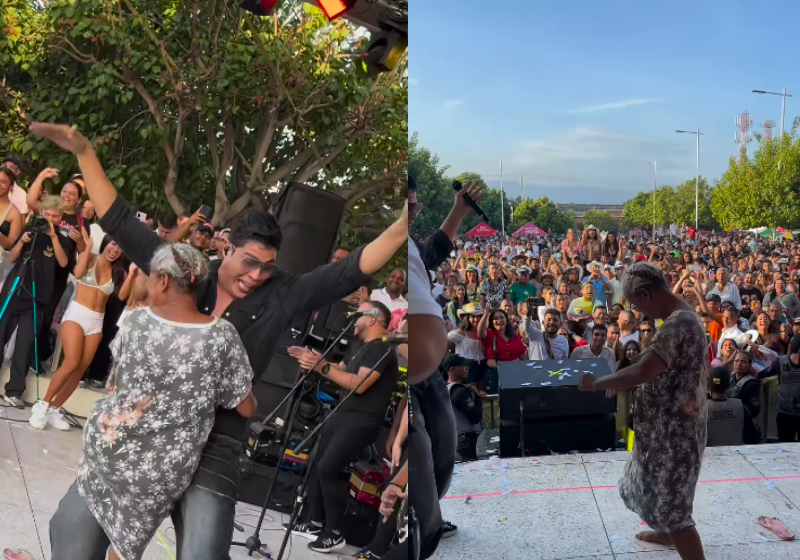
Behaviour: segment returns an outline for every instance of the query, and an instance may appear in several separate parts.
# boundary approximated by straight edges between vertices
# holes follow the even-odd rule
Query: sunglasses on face
[[[261,262],[260,260],[245,256],[244,254],[240,253],[240,259],[244,268],[250,273],[257,271],[262,272],[267,275],[270,276],[274,275],[277,271],[278,267],[274,262],[266,263]],[[237,248],[233,245],[229,245],[231,251],[236,252]]]
[[[646,333],[653,332],[653,329],[649,328],[644,328],[640,329],[641,334],[642,333]]]

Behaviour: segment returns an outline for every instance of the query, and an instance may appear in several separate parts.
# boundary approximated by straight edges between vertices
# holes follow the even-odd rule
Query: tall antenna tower
[[[751,141],[752,137],[749,131],[753,124],[753,122],[746,109],[742,114],[742,115],[736,118],[736,124],[739,129],[739,133],[736,133],[735,139],[736,143],[740,144],[740,162],[745,159],[747,151],[747,143]]]
[[[762,124],[764,131],[764,140],[772,140],[772,131],[775,125],[775,121],[767,120]]]

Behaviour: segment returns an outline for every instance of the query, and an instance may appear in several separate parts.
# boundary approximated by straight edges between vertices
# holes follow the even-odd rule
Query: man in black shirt
[[[749,305],[750,303],[755,301],[762,302],[764,298],[764,294],[756,287],[754,274],[751,272],[747,272],[743,279],[743,285],[739,289],[740,296],[742,297],[742,303],[745,305]],[[747,297],[747,301],[745,301],[745,297]]]
[[[31,262],[20,285],[0,318],[0,348],[4,347],[13,332],[17,330],[15,350],[9,380],[5,387],[4,399],[10,406],[25,408],[21,398],[25,390],[27,373],[34,353],[34,292],[36,312],[36,332],[41,332],[45,321],[46,310],[56,295],[58,278],[61,271],[74,267],[75,255],[75,245],[69,237],[61,235],[56,225],[62,220],[60,204],[57,200],[46,200],[42,212],[49,224],[49,230],[45,233],[34,234],[26,230],[10,252],[11,261],[15,263],[0,292],[0,301],[4,306],[17,278],[23,274],[27,256],[30,252]]]
[[[477,460],[476,446],[481,429],[482,413],[482,402],[477,388],[473,385],[464,385],[469,373],[469,367],[472,361],[457,355],[452,355],[444,360],[443,367],[448,376],[448,388],[455,418],[458,438],[457,451],[463,460]]]
[[[228,258],[211,262],[209,278],[203,291],[198,294],[198,307],[201,312],[231,321],[241,337],[254,372],[260,376],[272,358],[280,340],[296,316],[331,304],[371,281],[371,275],[379,271],[407,241],[408,211],[407,206],[397,221],[371,243],[352,252],[348,258],[301,275],[278,269],[275,263],[283,235],[274,216],[260,212],[249,213],[237,222],[230,235],[231,251]],[[178,557],[196,560],[218,560],[227,558],[232,536],[240,463],[247,434],[248,421],[235,411],[217,409],[215,424],[194,479],[171,514],[176,530]],[[30,127],[33,133],[47,138],[77,156],[90,198],[94,204],[101,227],[146,274],[154,252],[165,241],[132,215],[126,202],[109,182],[91,145],[76,129],[67,126],[36,123]],[[90,541],[50,543],[61,555],[58,560],[92,560],[101,548],[101,560],[105,553],[102,536]],[[70,512],[58,511],[51,521],[52,535],[74,534],[73,529],[80,521]]]
[[[347,390],[355,391],[341,406],[323,428],[310,482],[308,520],[293,527],[293,534],[317,539],[308,545],[311,550],[328,553],[343,548],[346,544],[341,532],[342,521],[346,510],[346,493],[340,478],[341,473],[358,453],[374,442],[383,423],[398,379],[398,357],[391,345],[381,340],[386,335],[391,316],[387,307],[380,302],[370,301],[359,306],[359,312],[366,313],[375,310],[377,316],[361,316],[355,324],[355,334],[361,341],[360,345],[350,345],[342,362],[338,364],[323,361],[314,370]],[[302,369],[311,370],[321,357],[317,352],[300,347],[290,347],[289,354],[297,359]]]

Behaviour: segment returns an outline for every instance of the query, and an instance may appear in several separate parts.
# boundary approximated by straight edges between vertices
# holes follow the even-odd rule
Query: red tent
[[[482,222],[475,227],[466,234],[467,237],[489,237],[495,235],[497,231],[485,223]]]
[[[544,237],[548,236],[547,232],[530,222],[528,223],[516,231],[512,233],[512,236],[517,237]]]

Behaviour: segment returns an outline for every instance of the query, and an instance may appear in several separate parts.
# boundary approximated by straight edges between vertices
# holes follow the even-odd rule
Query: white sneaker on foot
[[[47,412],[46,420],[48,424],[59,430],[64,431],[69,431],[71,427],[70,425],[64,417],[61,409],[49,408]]]
[[[34,428],[38,430],[44,430],[47,425],[47,420],[48,404],[40,400],[31,407],[31,415],[29,419],[29,424]]]

